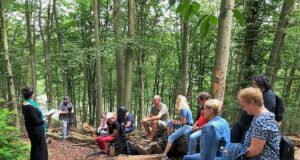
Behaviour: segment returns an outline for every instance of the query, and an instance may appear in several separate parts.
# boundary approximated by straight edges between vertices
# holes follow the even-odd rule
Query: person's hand
[[[148,120],[147,116],[146,118],[143,118],[141,122],[147,122]]]
[[[172,123],[176,125],[177,123],[178,125],[178,121],[177,120],[173,120]]]
[[[200,129],[198,126],[196,126],[191,129],[194,131],[196,131]]]

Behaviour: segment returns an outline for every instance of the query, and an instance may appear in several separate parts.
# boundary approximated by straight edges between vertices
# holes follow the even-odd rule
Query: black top
[[[108,122],[107,121],[107,125],[109,133],[110,134],[112,134],[115,129],[119,130],[118,131],[118,134],[120,134],[120,126],[118,122],[116,121],[112,123],[112,124]]]
[[[42,118],[41,112],[39,111],[34,107],[30,105],[22,105],[22,109],[24,117],[26,129],[27,129],[27,132],[34,132],[32,131],[36,128],[41,128],[43,131],[43,124],[44,122]]]

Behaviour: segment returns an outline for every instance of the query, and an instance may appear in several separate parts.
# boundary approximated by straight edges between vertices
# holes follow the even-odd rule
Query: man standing
[[[150,112],[150,115],[149,115],[141,121],[142,124],[144,128],[148,135],[148,140],[151,141],[152,141],[157,128],[159,127],[159,129],[166,129],[167,125],[167,122],[169,115],[168,109],[166,105],[162,103],[161,102],[161,98],[159,95],[155,95],[153,98],[153,105]],[[149,126],[153,127],[152,128],[151,133]]]
[[[64,100],[59,104],[58,109],[60,111],[59,114],[59,120],[61,121],[62,135],[62,141],[65,141],[68,135],[69,135],[70,123],[71,113],[73,113],[73,106],[71,102],[70,103],[70,98],[68,96],[64,96]]]

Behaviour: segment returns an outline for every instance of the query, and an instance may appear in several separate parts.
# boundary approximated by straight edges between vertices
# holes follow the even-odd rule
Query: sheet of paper
[[[59,110],[53,109],[52,109],[45,113],[46,117],[48,115],[51,115],[57,112]]]

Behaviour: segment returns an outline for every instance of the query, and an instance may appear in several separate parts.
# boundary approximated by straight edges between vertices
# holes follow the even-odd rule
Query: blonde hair
[[[179,111],[185,108],[189,108],[188,101],[187,103],[187,98],[186,97],[182,95],[178,95],[176,99],[179,99],[180,101],[178,105],[176,103],[175,110],[178,114],[179,112]]]
[[[240,90],[237,96],[240,101],[241,99],[246,103],[248,104],[252,102],[258,106],[263,106],[264,104],[263,100],[263,96],[261,90],[258,88],[248,87],[250,88],[245,88]]]
[[[221,113],[222,109],[222,105],[223,105],[222,101],[221,101],[217,99],[210,99],[206,101],[204,106],[205,108],[209,108],[213,110],[215,114],[215,115],[219,115]]]

